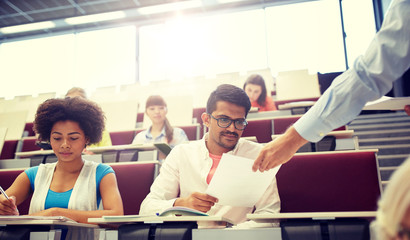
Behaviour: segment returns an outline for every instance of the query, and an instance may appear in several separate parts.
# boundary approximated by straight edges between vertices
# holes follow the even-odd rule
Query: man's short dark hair
[[[223,84],[219,86],[218,86],[216,90],[213,91],[208,99],[206,110],[208,111],[206,112],[211,114],[211,113],[216,110],[216,105],[218,101],[225,101],[245,108],[245,117],[246,117],[251,107],[251,104],[249,98],[243,89],[240,88],[229,84]]]

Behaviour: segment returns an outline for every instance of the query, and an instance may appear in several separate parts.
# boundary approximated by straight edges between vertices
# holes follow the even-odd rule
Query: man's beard
[[[220,132],[219,137],[219,141],[217,143],[219,146],[224,148],[227,149],[231,150],[235,148],[236,145],[239,138],[239,135],[237,133],[228,131],[222,131],[224,132]],[[236,137],[237,139],[237,141],[232,145],[228,145],[223,143],[222,138],[225,135],[232,135]]]

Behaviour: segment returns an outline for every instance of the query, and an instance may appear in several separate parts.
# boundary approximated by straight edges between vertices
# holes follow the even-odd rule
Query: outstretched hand
[[[182,206],[198,210],[205,213],[209,211],[214,204],[218,201],[218,199],[209,195],[204,193],[195,192],[185,198],[179,198],[175,201],[174,206]]]
[[[266,171],[289,161],[296,152],[300,147],[309,142],[299,135],[292,125],[285,133],[274,140],[265,145],[259,154],[253,165],[252,170],[255,171],[259,170],[261,172]]]

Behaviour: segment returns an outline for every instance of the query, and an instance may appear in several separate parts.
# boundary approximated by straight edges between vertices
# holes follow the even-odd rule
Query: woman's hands
[[[1,196],[0,199],[0,215],[19,215],[19,211],[18,211],[16,203],[16,199],[14,196],[10,196],[10,199],[8,199],[3,196]]]

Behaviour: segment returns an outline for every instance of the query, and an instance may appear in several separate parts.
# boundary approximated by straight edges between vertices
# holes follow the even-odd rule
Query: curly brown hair
[[[101,108],[95,103],[89,100],[79,97],[70,98],[69,97],[62,99],[48,99],[38,107],[34,122],[34,130],[39,136],[39,140],[44,141],[50,141],[51,130],[56,122],[70,120],[78,123],[80,127],[84,132],[85,136],[89,139],[89,144],[97,143],[101,141],[103,131],[105,126],[105,117]]]

